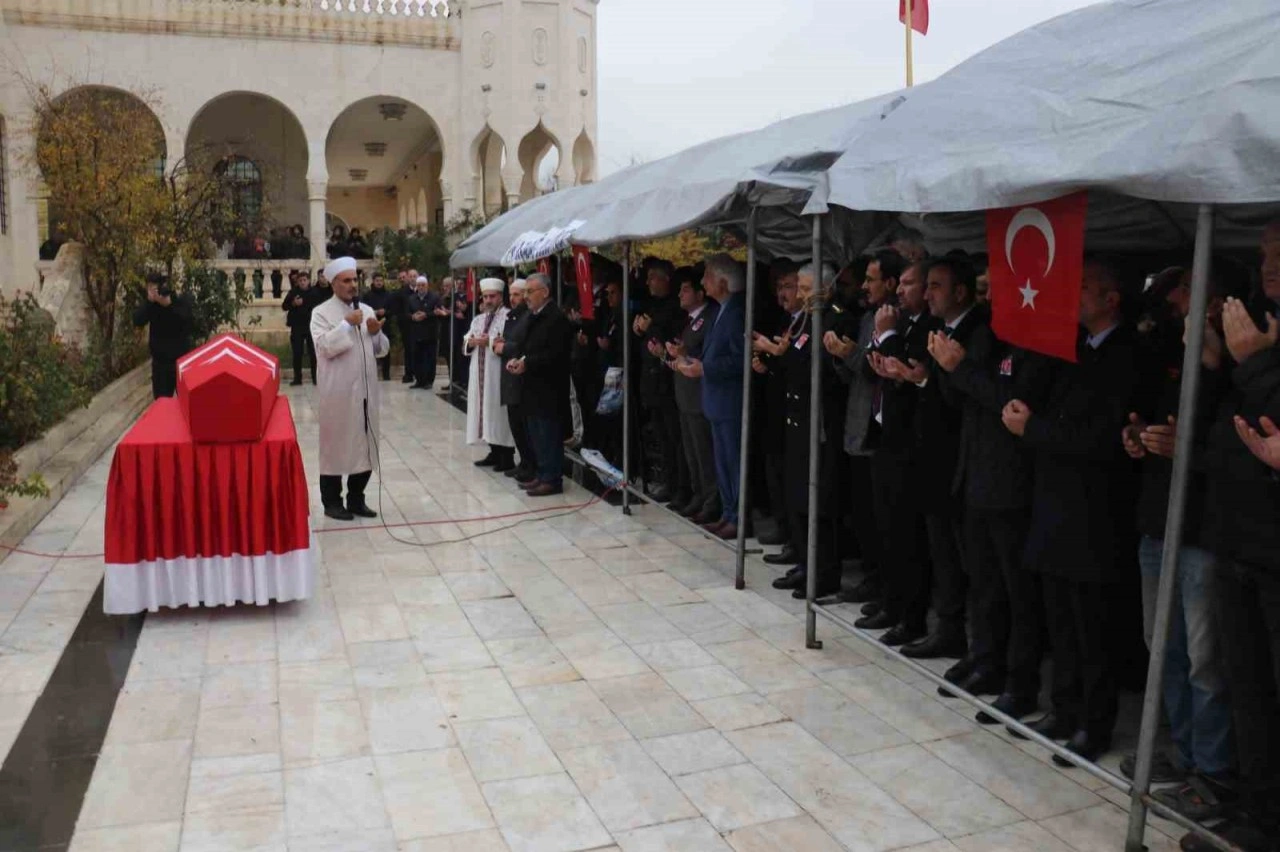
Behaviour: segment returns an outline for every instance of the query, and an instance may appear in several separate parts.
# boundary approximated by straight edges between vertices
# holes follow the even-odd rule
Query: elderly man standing
[[[504,322],[501,336],[491,340],[490,347],[501,359],[502,366],[500,402],[507,412],[508,422],[515,446],[519,450],[520,462],[514,469],[506,471],[505,475],[521,482],[536,477],[537,467],[521,400],[521,377],[505,369],[507,364],[520,356],[527,328],[528,306],[525,301],[526,283],[524,279],[516,279],[510,286],[510,307]]]
[[[707,258],[703,280],[704,292],[720,306],[704,341],[701,359],[683,358],[676,369],[687,378],[702,378],[702,400],[704,416],[711,422],[717,482],[721,496],[722,518],[703,526],[707,531],[725,540],[736,539],[738,523],[739,467],[741,444],[742,375],[745,317],[745,281],[742,267],[730,255],[721,253]]]
[[[551,298],[548,275],[537,273],[526,279],[526,298],[529,308],[524,339],[519,356],[507,363],[506,371],[521,377],[521,400],[537,465],[536,477],[519,482],[530,496],[539,497],[563,493],[562,477],[564,418],[568,406],[571,352],[573,329],[567,318]]]
[[[325,278],[332,283],[333,297],[313,309],[310,330],[319,357],[317,405],[319,426],[320,484],[325,516],[339,520],[353,520],[356,515],[368,518],[377,517],[365,502],[365,492],[377,455],[379,386],[377,378],[377,359],[389,353],[390,344],[372,307],[356,302],[356,261],[348,256],[332,260],[325,268]],[[345,506],[342,497],[342,478],[347,476],[347,496]]]
[[[433,389],[438,365],[438,317],[447,313],[441,305],[439,297],[431,291],[428,279],[424,276],[417,276],[414,293],[407,299],[406,310],[411,327],[410,334],[412,342],[413,371],[416,381],[411,387],[417,389]]]
[[[500,473],[514,468],[514,440],[509,426],[507,412],[501,401],[502,358],[493,348],[492,341],[501,338],[509,311],[503,305],[504,281],[496,278],[487,278],[480,281],[481,311],[474,319],[470,329],[463,339],[464,350],[475,354],[470,363],[467,415],[467,444],[483,441],[490,445],[490,453],[474,463],[480,467],[492,467]]]

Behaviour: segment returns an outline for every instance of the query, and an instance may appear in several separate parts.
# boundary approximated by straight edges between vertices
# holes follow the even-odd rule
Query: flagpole
[[[906,68],[906,87],[913,87],[913,29],[912,25],[913,17],[913,0],[905,0],[905,46]]]

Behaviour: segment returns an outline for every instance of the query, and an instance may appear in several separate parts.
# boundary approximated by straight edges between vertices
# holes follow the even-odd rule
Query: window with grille
[[[241,156],[231,156],[222,160],[215,169],[215,174],[221,179],[229,194],[232,206],[238,219],[244,223],[256,223],[261,215],[263,203],[263,183],[260,170],[252,160]]]

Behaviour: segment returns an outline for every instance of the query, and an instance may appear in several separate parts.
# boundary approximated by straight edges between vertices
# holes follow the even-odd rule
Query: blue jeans
[[[722,520],[737,525],[738,519],[740,450],[741,446],[741,422],[739,418],[722,420],[714,419],[710,420],[717,482],[722,508]]]
[[[527,421],[527,427],[537,467],[537,478],[542,483],[556,486],[561,485],[564,453],[563,432],[560,421],[556,419],[535,417],[530,416]]]
[[[1164,665],[1162,697],[1174,742],[1185,765],[1207,775],[1218,775],[1232,770],[1235,764],[1231,712],[1214,626],[1215,588],[1213,558],[1209,552],[1194,546],[1184,546],[1179,553],[1178,573]],[[1155,610],[1164,540],[1143,536],[1139,546],[1145,637],[1149,647],[1154,630]]]

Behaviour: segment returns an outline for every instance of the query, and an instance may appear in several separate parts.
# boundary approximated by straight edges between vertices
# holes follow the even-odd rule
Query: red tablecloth
[[[165,398],[155,401],[116,448],[108,484],[105,552],[108,565],[107,612],[119,612],[168,606],[294,599],[309,595],[314,561],[309,523],[308,489],[288,399],[278,398],[262,441],[233,444],[194,444],[177,399]],[[111,586],[114,577],[117,593],[113,603]],[[300,576],[273,576],[283,570]]]

